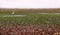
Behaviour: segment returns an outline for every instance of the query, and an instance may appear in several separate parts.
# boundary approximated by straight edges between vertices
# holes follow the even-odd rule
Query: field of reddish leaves
[[[0,35],[60,35],[60,28],[52,26],[48,26],[50,25],[46,26],[34,25],[25,26],[19,25],[21,26],[0,26]]]

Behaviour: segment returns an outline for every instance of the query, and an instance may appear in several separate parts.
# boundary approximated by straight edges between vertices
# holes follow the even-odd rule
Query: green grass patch
[[[27,14],[26,16],[22,17],[0,17],[0,25],[11,25],[9,24],[16,25],[29,25],[31,24],[36,25],[34,24],[38,25],[43,24],[48,25],[46,24],[50,25],[48,24],[55,25],[59,26],[60,24],[60,14]],[[4,16],[3,14],[2,16]]]

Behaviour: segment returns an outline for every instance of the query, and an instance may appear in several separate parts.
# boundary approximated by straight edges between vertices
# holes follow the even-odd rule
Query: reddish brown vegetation
[[[36,26],[32,25],[30,26],[0,26],[0,35],[60,35],[60,31],[59,28],[55,27],[54,28],[50,26],[46,27],[41,26],[43,27],[39,26]]]

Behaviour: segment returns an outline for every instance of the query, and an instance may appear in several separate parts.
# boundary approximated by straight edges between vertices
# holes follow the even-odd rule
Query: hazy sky
[[[60,0],[0,0],[0,8],[60,8]]]

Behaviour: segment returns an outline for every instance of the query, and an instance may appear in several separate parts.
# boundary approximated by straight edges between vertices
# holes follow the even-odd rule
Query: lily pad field
[[[41,13],[43,14],[39,13],[25,13],[27,12],[20,14],[22,13],[17,13],[17,15],[15,11],[15,14],[11,14],[10,12],[0,12],[0,35],[60,35],[60,14],[52,13]]]

